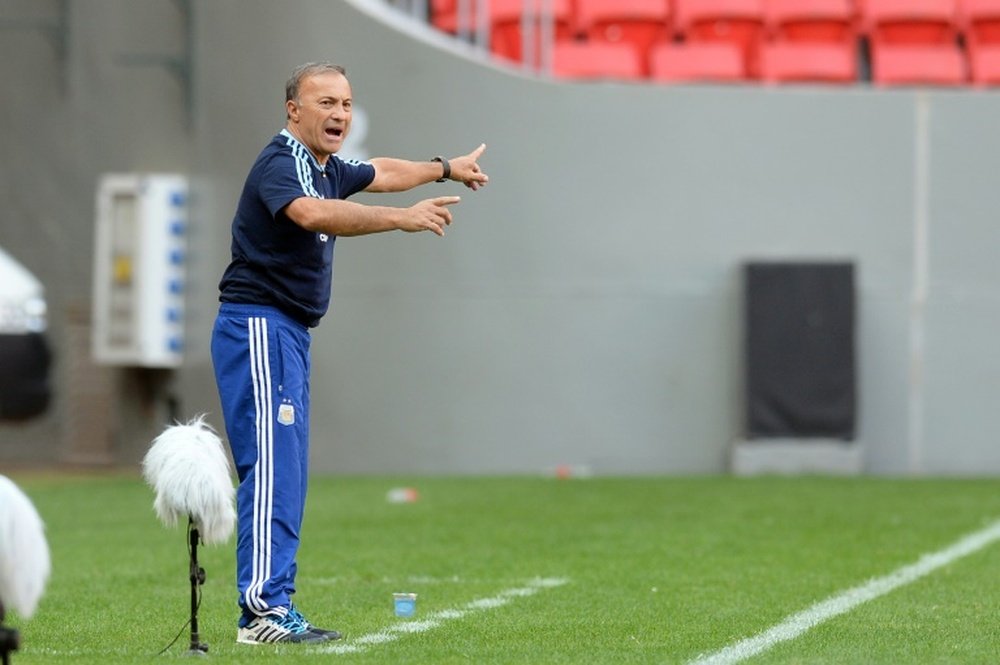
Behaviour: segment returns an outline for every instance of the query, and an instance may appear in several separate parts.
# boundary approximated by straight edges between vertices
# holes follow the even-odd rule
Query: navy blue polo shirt
[[[274,306],[306,326],[315,327],[328,309],[331,291],[335,236],[305,230],[286,216],[285,207],[295,199],[304,196],[328,199],[344,199],[368,186],[375,178],[375,169],[370,163],[342,160],[335,155],[330,156],[325,166],[320,166],[309,150],[286,130],[282,130],[260,153],[247,177],[232,225],[231,261],[220,282],[220,302]]]

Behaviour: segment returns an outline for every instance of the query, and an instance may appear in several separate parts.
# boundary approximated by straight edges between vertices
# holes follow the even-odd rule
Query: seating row
[[[735,83],[739,82],[853,84],[869,78],[876,86],[954,86],[971,85],[983,87],[1000,85],[1000,46],[984,47],[970,52],[955,44],[887,44],[874,49],[869,60],[855,46],[829,43],[771,42],[762,45],[759,55],[757,76],[751,76],[740,48],[729,42],[666,42],[653,45],[645,65],[635,46],[625,43],[563,41],[553,44],[553,74],[559,78],[592,79],[652,80],[659,82],[687,83],[698,82]],[[863,66],[871,71],[862,72]]]
[[[614,40],[632,37],[655,41],[674,35],[681,36],[706,30],[728,30],[759,29],[790,38],[827,41],[850,38],[856,33],[869,34],[874,40],[905,41],[941,41],[964,31],[974,38],[981,35],[995,40],[1000,34],[1000,0],[488,0],[489,23],[500,31],[520,25],[526,7],[539,12],[544,5],[550,11],[558,37],[584,36]],[[466,33],[480,25],[475,15],[479,0],[430,0],[431,22],[449,32],[458,33],[460,9],[465,6]]]
[[[638,73],[626,77],[661,78],[667,71],[722,72],[714,76],[743,80],[805,75],[813,71],[811,80],[853,81],[858,79],[859,46],[871,49],[872,79],[879,83],[896,79],[898,70],[922,63],[932,81],[971,81],[983,84],[992,83],[991,65],[997,58],[994,49],[1000,45],[1000,0],[488,0],[491,49],[498,57],[522,61],[523,27],[535,28],[534,54],[540,53],[537,14],[544,6],[551,16],[557,72],[583,68],[600,48],[621,65],[608,65],[613,71],[636,70],[624,62],[638,57]],[[455,34],[471,34],[480,23],[474,15],[478,0],[431,0],[431,19],[435,26]],[[785,63],[802,72],[788,73]],[[733,64],[733,46],[739,51]]]

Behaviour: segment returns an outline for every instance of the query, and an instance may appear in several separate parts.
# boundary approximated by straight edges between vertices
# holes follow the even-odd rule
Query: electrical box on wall
[[[183,354],[184,304],[186,268],[186,235],[188,227],[188,183],[185,176],[174,174],[106,174],[100,181],[97,194],[94,260],[93,327],[93,354],[96,362],[115,365],[160,368],[179,367]]]

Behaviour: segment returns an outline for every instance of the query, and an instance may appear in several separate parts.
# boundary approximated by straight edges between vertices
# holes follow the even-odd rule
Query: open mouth
[[[328,138],[337,139],[342,139],[344,134],[343,128],[331,127],[325,128],[325,133]]]

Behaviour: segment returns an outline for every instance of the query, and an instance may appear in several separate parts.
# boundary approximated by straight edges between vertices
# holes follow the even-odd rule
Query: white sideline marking
[[[543,589],[552,588],[566,584],[569,580],[561,578],[540,578],[529,581],[526,586],[504,590],[494,596],[474,600],[458,608],[445,609],[428,615],[426,619],[417,621],[400,621],[379,631],[317,649],[313,652],[342,654],[362,652],[368,647],[393,641],[404,635],[424,632],[441,626],[445,621],[459,619],[473,612],[496,608],[507,604],[516,598],[530,596]]]
[[[786,619],[781,623],[753,637],[742,640],[713,653],[691,661],[689,665],[732,665],[767,650],[781,642],[793,639],[826,620],[847,612],[860,605],[912,582],[939,568],[975,552],[1000,539],[1000,520],[981,530],[968,535],[946,548],[937,552],[923,555],[918,561],[820,602]]]

